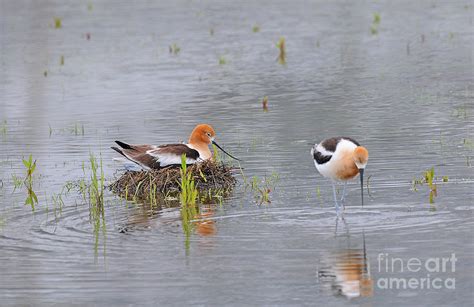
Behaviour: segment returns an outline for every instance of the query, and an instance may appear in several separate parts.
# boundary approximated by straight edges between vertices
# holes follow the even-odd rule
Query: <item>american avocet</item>
[[[334,198],[336,205],[336,211],[339,212],[339,204],[336,195],[336,189],[335,185],[337,181],[344,181],[344,185],[341,202],[344,202],[346,186],[348,180],[353,178],[360,174],[362,205],[363,207],[363,174],[368,161],[368,150],[353,139],[346,137],[333,137],[325,140],[318,144],[315,144],[311,151],[315,166],[321,175],[332,180]]]
[[[208,145],[213,144],[233,159],[239,160],[228,153],[217,144],[214,140],[216,134],[214,130],[210,125],[204,124],[199,124],[194,129],[191,134],[187,144],[168,144],[156,146],[154,145],[130,145],[120,141],[115,142],[122,148],[110,147],[129,160],[137,164],[146,170],[163,168],[168,166],[181,164],[181,155],[186,154],[186,164],[192,164],[212,158],[212,155]]]

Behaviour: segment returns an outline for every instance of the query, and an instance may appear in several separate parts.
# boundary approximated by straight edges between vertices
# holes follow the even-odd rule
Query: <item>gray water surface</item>
[[[473,1],[201,1],[0,1],[0,305],[130,305],[363,305],[444,305],[471,306],[474,300],[473,183],[474,146],[473,127]],[[90,152],[102,158],[105,176],[109,182],[121,174],[120,165],[112,161],[117,154],[109,149],[115,139],[133,143],[168,143],[186,140],[193,127],[202,121],[214,126],[219,143],[242,160],[246,180],[280,177],[270,193],[271,203],[260,205],[240,174],[234,194],[220,204],[202,205],[203,216],[188,239],[182,230],[179,208],[151,209],[145,205],[125,201],[107,191],[104,219],[93,220],[89,205],[74,188],[66,193],[65,184],[89,178],[88,160]],[[370,150],[370,159],[366,174],[371,190],[362,209],[357,179],[350,183],[344,221],[336,221],[330,182],[317,173],[309,153],[312,144],[337,134],[353,137]],[[383,259],[399,258],[406,264],[412,257],[422,262],[454,255],[456,259],[454,271],[450,261],[445,271],[432,272],[423,266],[418,272],[402,271],[398,263],[387,271]],[[37,162],[33,186],[40,202],[33,209],[24,203],[28,191],[22,186],[15,189],[13,176],[23,178],[26,172],[21,160],[31,154]],[[382,288],[385,278],[420,279],[441,279],[442,288]],[[428,185],[413,187],[412,182],[434,166],[438,195],[430,205]],[[286,41],[286,64],[279,65],[276,44],[282,36]],[[381,16],[374,35],[371,31],[375,12]],[[261,99],[268,95],[268,113],[262,110]],[[175,44],[181,49],[176,55],[168,50]],[[61,28],[56,29],[54,18],[61,18]],[[63,204],[56,201],[62,191]]]

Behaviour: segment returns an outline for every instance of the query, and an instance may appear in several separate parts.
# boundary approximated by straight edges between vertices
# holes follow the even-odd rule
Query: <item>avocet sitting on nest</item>
[[[336,206],[336,212],[339,213],[340,207],[337,198],[335,184],[338,181],[344,181],[344,187],[342,195],[341,202],[344,203],[347,181],[355,177],[360,174],[362,205],[363,207],[363,174],[368,161],[368,150],[353,139],[346,137],[333,137],[325,140],[318,144],[315,144],[311,150],[311,154],[314,160],[315,167],[321,175],[332,180],[333,192],[334,199]]]
[[[214,141],[216,134],[213,128],[207,124],[199,124],[194,129],[191,134],[187,144],[180,144],[150,145],[132,145],[119,141],[115,142],[121,147],[110,147],[122,155],[127,159],[135,163],[145,170],[158,169],[181,164],[181,155],[186,154],[186,164],[193,164],[200,161],[204,161],[212,158],[212,154],[209,148],[209,144],[213,144],[230,157],[234,159],[239,160],[228,153]]]

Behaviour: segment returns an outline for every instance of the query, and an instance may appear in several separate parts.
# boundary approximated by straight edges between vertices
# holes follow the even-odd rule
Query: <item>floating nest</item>
[[[181,179],[180,166],[146,171],[128,171],[123,174],[114,182],[108,187],[115,193],[123,197],[127,198],[150,199],[154,198],[163,200],[166,198],[172,198],[177,196],[180,191],[179,183]],[[233,175],[237,170],[235,167],[218,162],[208,160],[201,163],[197,163],[192,165],[187,168],[191,173],[198,190],[201,195],[210,194],[214,192],[220,195],[231,193],[236,183],[236,180]]]

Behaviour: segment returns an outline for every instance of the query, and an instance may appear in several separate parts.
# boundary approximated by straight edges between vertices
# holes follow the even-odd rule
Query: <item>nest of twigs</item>
[[[163,198],[170,196],[176,196],[180,191],[179,181],[181,180],[180,167],[176,166],[156,170],[142,171],[128,171],[123,174],[114,182],[110,185],[110,189],[117,194],[127,198],[134,197],[141,199],[150,199],[150,197]],[[191,174],[199,193],[207,193],[210,191],[219,191],[228,193],[234,188],[236,181],[233,175],[236,171],[234,167],[218,162],[208,160],[201,163],[197,163],[192,165],[187,168]]]

